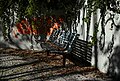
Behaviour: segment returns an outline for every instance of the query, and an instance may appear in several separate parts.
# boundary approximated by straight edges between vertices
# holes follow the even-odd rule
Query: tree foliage
[[[10,35],[11,29],[15,24],[17,22],[22,18],[26,18],[25,17],[29,18],[34,17],[38,17],[42,15],[46,16],[47,14],[47,16],[56,15],[61,15],[61,14],[67,17],[68,16],[69,16],[71,20],[76,20],[76,18],[78,15],[79,9],[83,7],[81,6],[84,5],[84,0],[81,1],[77,0],[41,0],[43,1],[39,0],[0,0],[0,17],[2,21],[2,25],[4,30],[3,31],[4,38],[6,38],[10,39]]]
[[[18,15],[17,16],[18,21],[20,18],[29,17],[29,18],[35,16],[48,15],[48,16],[52,15],[56,15],[63,14],[67,17],[69,16],[72,21],[74,21],[74,24],[76,24],[77,17],[81,14],[79,14],[81,8],[84,7],[86,7],[87,11],[86,14],[86,18],[84,18],[84,20],[87,24],[87,35],[86,40],[88,40],[89,31],[90,27],[91,14],[96,12],[97,9],[100,9],[100,14],[102,22],[101,21],[102,32],[101,36],[105,36],[105,28],[104,30],[105,24],[105,19],[106,11],[109,10],[115,13],[119,13],[120,15],[120,1],[118,0],[87,0],[87,4],[84,4],[86,0],[0,0],[0,18],[2,19],[4,28],[3,26],[4,31],[3,32],[5,36],[7,34],[6,31],[10,32],[11,27],[16,23],[15,20],[14,15]],[[95,42],[96,36],[94,33],[93,39]],[[95,32],[97,35],[98,27],[96,27],[96,29],[97,31]],[[99,26],[98,25],[99,23],[98,21],[97,25],[94,26]],[[117,26],[113,23],[112,25],[113,25]],[[61,13],[58,11],[62,11]]]
[[[120,14],[120,1],[118,0],[88,0],[87,3],[86,7],[87,5],[87,15],[85,19],[86,21],[85,22],[87,23],[88,31],[87,29],[87,34],[89,34],[88,30],[89,31],[90,24],[88,23],[92,23],[90,21],[91,19],[90,18],[92,14],[92,13],[96,13],[96,12],[99,8],[100,12],[100,18],[98,22],[96,22],[94,26],[95,26],[94,29],[95,27],[95,31],[93,35],[93,36],[92,40],[93,38],[93,42],[94,44],[96,40],[97,42],[97,36],[96,38],[97,34],[98,30],[99,32],[98,27],[100,25],[101,25],[101,29],[102,29],[99,43],[100,45],[100,47],[101,51],[104,47],[105,43],[105,33],[106,35],[105,28],[106,24],[108,21],[112,21],[111,26],[112,27],[119,27],[115,24],[114,19],[114,15],[110,14],[110,18],[107,20],[105,20],[105,16],[106,16],[108,10],[114,13],[119,14]],[[102,43],[101,44],[102,39],[102,37],[104,42]]]

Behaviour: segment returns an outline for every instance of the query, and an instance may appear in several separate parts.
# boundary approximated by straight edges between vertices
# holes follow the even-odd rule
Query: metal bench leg
[[[66,60],[66,55],[63,55],[63,66],[65,66]]]
[[[49,56],[50,51],[48,49],[47,52],[47,56]]]

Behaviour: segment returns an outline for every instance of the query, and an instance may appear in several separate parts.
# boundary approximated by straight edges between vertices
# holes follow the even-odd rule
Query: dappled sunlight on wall
[[[119,78],[120,80],[120,44],[118,47],[117,45],[114,49],[114,50],[113,54],[109,57],[109,63],[108,70],[108,74],[118,80]]]
[[[98,68],[101,72],[108,73],[108,75],[110,75],[116,79],[117,79],[117,81],[120,76],[120,14],[118,14],[108,11],[106,15],[105,16],[105,25],[104,23],[105,27],[104,25],[105,29],[105,38],[104,35],[100,35],[102,34],[101,23],[99,26],[98,31],[99,29],[98,36]],[[116,22],[113,25],[113,21]],[[98,14],[100,14],[99,12]],[[112,17],[113,19],[112,21]],[[94,58],[94,56],[92,57]],[[92,60],[94,61],[94,59]],[[94,66],[94,63],[93,64]]]

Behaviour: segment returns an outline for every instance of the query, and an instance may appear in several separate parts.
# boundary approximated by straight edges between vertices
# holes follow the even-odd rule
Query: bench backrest
[[[80,39],[76,39],[73,44],[72,46],[72,50],[71,54],[72,54],[80,58],[81,60],[86,61],[90,63],[91,62],[92,52],[92,47],[91,43]]]
[[[65,48],[66,48],[67,43],[69,40],[70,35],[71,35],[69,31],[63,31],[65,30],[61,31],[58,35],[57,38],[50,42],[57,46],[64,49]],[[53,38],[54,38],[54,37],[53,36]]]
[[[61,30],[59,29],[54,29],[51,35],[50,36],[48,41],[54,42],[57,38],[59,34],[60,32],[61,34]]]
[[[67,44],[66,45],[66,49],[69,54],[72,50],[72,46],[75,40],[78,38],[79,34],[75,33],[71,33],[69,37],[67,38],[69,38]]]
[[[65,32],[67,31],[63,31],[63,32],[59,38],[58,41],[58,46],[62,48],[66,48],[67,42],[69,41],[70,33],[69,31]]]

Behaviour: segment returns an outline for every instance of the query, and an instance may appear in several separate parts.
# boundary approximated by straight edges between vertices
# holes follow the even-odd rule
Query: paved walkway
[[[65,70],[66,72],[62,74],[61,73],[61,68],[62,70],[68,68],[66,69],[71,69],[67,67],[65,68],[64,68],[61,66],[57,66],[49,65],[44,62],[40,61],[40,59],[28,58],[24,58],[19,56],[7,54],[0,54],[0,81],[107,81],[100,78],[88,77],[84,76],[78,72],[77,72],[66,74],[67,72],[67,70]],[[108,81],[110,81],[109,78]],[[68,66],[71,67],[73,66]]]

